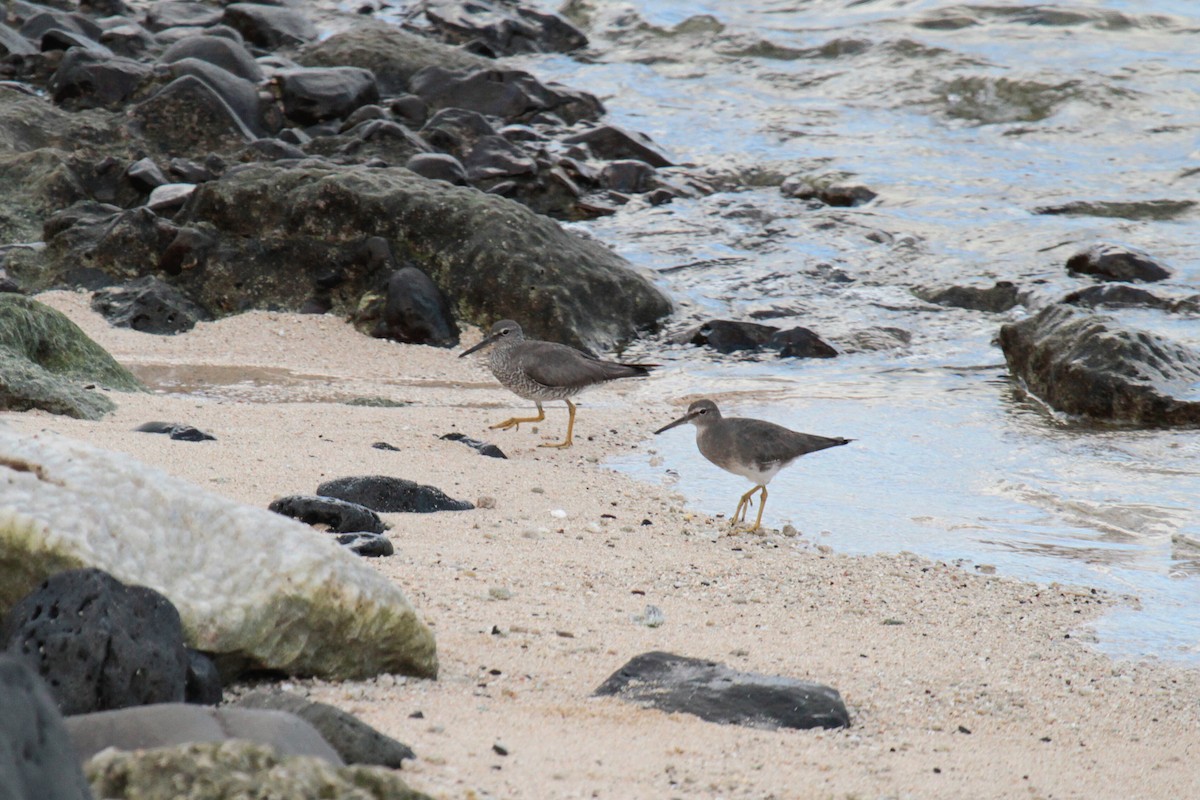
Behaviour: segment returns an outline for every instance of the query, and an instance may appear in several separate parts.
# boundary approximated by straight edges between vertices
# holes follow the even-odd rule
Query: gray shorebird
[[[489,427],[493,429],[518,428],[522,422],[539,422],[545,419],[542,402],[564,399],[569,409],[569,419],[565,440],[557,443],[544,443],[540,446],[565,448],[572,445],[576,407],[569,398],[594,385],[619,378],[645,376],[654,365],[638,364],[624,364],[595,358],[567,345],[543,341],[526,339],[519,324],[510,320],[502,320],[493,324],[488,337],[459,355],[463,357],[490,346],[488,367],[499,382],[518,396],[535,402],[538,413],[536,417],[514,417]]]
[[[797,432],[771,422],[751,418],[723,417],[714,401],[703,399],[692,402],[684,416],[655,431],[656,435],[685,423],[695,424],[697,446],[703,456],[718,467],[751,480],[756,485],[741,497],[731,520],[734,528],[743,522],[755,491],[761,493],[757,517],[749,532],[759,529],[767,496],[766,486],[777,473],[803,455],[848,443],[853,440],[842,438],[831,438]]]

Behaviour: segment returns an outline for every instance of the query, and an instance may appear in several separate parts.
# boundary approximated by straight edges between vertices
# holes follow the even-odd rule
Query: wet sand
[[[903,554],[863,557],[834,554],[805,531],[728,536],[723,519],[696,514],[668,487],[640,483],[604,467],[604,460],[631,449],[653,451],[651,431],[676,417],[692,397],[665,397],[658,378],[620,382],[582,396],[571,450],[538,448],[565,432],[566,410],[553,402],[538,430],[488,431],[488,425],[529,409],[497,385],[479,360],[456,358],[457,352],[369,339],[335,318],[253,311],[168,338],[115,329],[88,309],[86,295],[55,291],[38,298],[62,310],[136,374],[168,390],[141,395],[112,394],[119,410],[96,423],[39,413],[0,413],[0,421],[28,431],[48,429],[124,453],[236,500],[263,507],[277,496],[312,492],[323,479],[356,474],[384,474],[413,479],[486,506],[469,512],[386,516],[397,555],[367,562],[400,585],[436,633],[442,668],[437,682],[386,676],[362,682],[287,681],[290,688],[344,708],[415,749],[419,759],[404,771],[413,787],[446,798],[802,798],[1103,798],[1200,796],[1200,671],[1155,662],[1118,662],[1089,648],[1088,621],[1128,599],[1077,587],[1034,585]],[[711,724],[689,716],[646,710],[590,693],[629,658],[652,649],[706,658],[740,669],[822,682],[842,691],[853,726],[839,731],[770,731]],[[217,436],[216,442],[181,442],[132,430],[150,420],[189,423]],[[437,436],[454,431],[497,444],[509,459],[492,459]],[[654,629],[635,621],[648,604],[662,609],[666,623]],[[731,476],[728,506],[748,487]],[[371,447],[385,441],[400,452]]]

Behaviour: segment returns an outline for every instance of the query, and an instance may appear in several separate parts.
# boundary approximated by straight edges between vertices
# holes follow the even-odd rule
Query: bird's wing
[[[645,374],[646,369],[598,359],[566,345],[551,342],[530,341],[523,343],[517,355],[521,368],[529,378],[548,387],[582,388],[602,381]]]
[[[755,454],[758,464],[764,466],[775,463],[787,463],[803,455],[832,447],[847,444],[849,440],[842,438],[833,438],[797,432],[768,421],[742,418],[737,418],[737,435],[742,442],[751,439],[756,443]]]

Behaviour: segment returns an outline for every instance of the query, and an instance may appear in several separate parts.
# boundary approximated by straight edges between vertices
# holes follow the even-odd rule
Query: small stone
[[[550,511],[551,516],[557,519],[563,519],[567,518],[568,514],[565,510],[561,509],[555,509]]]
[[[657,605],[647,605],[642,614],[633,616],[634,621],[649,628],[655,628],[660,627],[665,623],[666,619],[664,612]]]
[[[515,595],[508,587],[494,586],[489,588],[488,593],[490,598],[497,600],[509,600]]]
[[[482,496],[477,498],[476,503],[476,507],[480,509],[492,509],[496,508],[497,501],[495,497],[489,496]]]

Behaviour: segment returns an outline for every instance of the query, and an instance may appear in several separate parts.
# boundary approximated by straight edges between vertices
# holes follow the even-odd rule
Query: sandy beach
[[[0,422],[28,432],[47,429],[123,453],[240,502],[263,507],[278,496],[313,492],[323,479],[380,473],[427,483],[482,506],[470,512],[386,516],[397,555],[368,562],[402,588],[436,633],[442,671],[437,682],[386,676],[363,682],[288,681],[288,687],[350,711],[416,750],[418,758],[404,773],[413,787],[444,798],[1180,798],[1200,796],[1200,671],[1161,662],[1117,662],[1089,647],[1088,622],[1128,599],[1073,586],[1035,585],[905,555],[840,556],[804,532],[726,536],[725,520],[695,513],[668,487],[641,483],[604,467],[605,460],[629,449],[653,450],[652,430],[675,418],[693,397],[665,397],[657,377],[616,383],[583,396],[570,450],[538,448],[565,432],[566,410],[553,402],[538,430],[488,431],[487,426],[529,408],[494,382],[482,363],[447,350],[369,339],[334,317],[252,311],[167,338],[114,328],[88,308],[88,295],[56,291],[37,298],[65,313],[140,378],[164,389],[141,395],[112,394],[119,410],[96,423],[39,413],[0,413]],[[722,726],[589,695],[632,656],[654,649],[710,659],[737,669],[822,682],[841,691],[854,724],[840,731],[771,731]],[[192,424],[218,437],[215,442],[182,442],[132,429],[151,420]],[[439,436],[453,431],[498,444],[509,459],[494,459]],[[662,609],[666,623],[652,629],[635,620],[650,604]],[[730,478],[728,507],[748,486]]]

